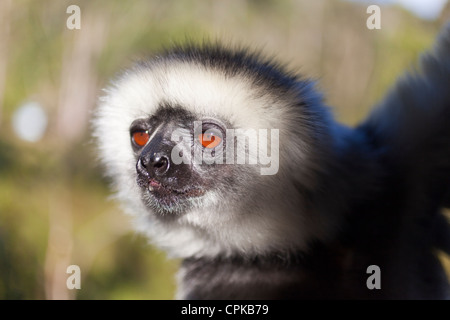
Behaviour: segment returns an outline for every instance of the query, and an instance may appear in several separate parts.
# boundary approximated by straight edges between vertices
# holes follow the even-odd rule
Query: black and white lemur
[[[440,299],[449,297],[448,281],[437,254],[450,252],[449,224],[440,209],[450,206],[450,24],[441,33],[433,49],[422,56],[420,68],[401,77],[367,119],[355,128],[336,123],[312,82],[249,50],[233,48],[215,43],[177,46],[126,70],[111,83],[100,100],[93,122],[94,134],[108,176],[112,178],[114,188],[126,211],[134,216],[136,229],[173,257],[181,258],[177,299],[353,299]],[[379,288],[368,287],[368,266],[379,266]]]

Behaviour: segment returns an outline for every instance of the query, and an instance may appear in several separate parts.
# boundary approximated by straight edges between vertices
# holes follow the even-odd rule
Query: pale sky
[[[360,1],[371,4],[398,4],[410,11],[414,14],[423,19],[432,20],[437,18],[444,7],[448,0],[350,0],[356,2]]]

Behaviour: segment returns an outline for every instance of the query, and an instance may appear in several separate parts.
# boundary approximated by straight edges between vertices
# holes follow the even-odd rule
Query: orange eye
[[[198,135],[199,140],[203,147],[211,149],[214,148],[219,145],[222,140],[219,136],[214,134],[214,133],[209,132],[207,133],[203,133]]]
[[[150,136],[148,133],[148,131],[137,131],[132,134],[132,139],[136,145],[141,147],[145,146],[148,141]]]

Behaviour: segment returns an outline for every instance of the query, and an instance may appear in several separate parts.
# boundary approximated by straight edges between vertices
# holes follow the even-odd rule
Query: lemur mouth
[[[201,188],[193,187],[189,187],[182,189],[177,189],[166,185],[152,178],[148,179],[148,188],[147,186],[148,191],[157,197],[162,198],[171,198],[176,197],[174,198],[183,197],[187,198],[190,197],[197,197],[202,196],[205,192]]]

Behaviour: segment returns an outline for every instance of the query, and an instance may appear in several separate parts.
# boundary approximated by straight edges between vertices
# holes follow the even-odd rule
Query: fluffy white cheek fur
[[[213,256],[219,254],[229,255],[236,253],[247,255],[262,254],[266,252],[289,248],[306,249],[306,241],[314,230],[314,223],[292,209],[303,206],[295,196],[295,191],[287,185],[279,190],[279,194],[265,194],[264,190],[258,190],[260,197],[286,197],[287,201],[282,204],[276,203],[272,207],[261,199],[255,198],[255,205],[244,207],[240,210],[236,210],[236,202],[224,199],[223,195],[215,191],[208,192],[201,200],[201,204],[178,219],[171,221],[163,221],[159,219],[140,201],[139,197],[132,196],[121,201],[131,204],[127,207],[136,218],[135,228],[149,237],[153,243],[167,251],[170,256],[184,258],[192,256]],[[258,202],[266,204],[258,207]],[[270,183],[277,183],[280,181],[273,181]],[[291,192],[293,196],[289,200]]]

